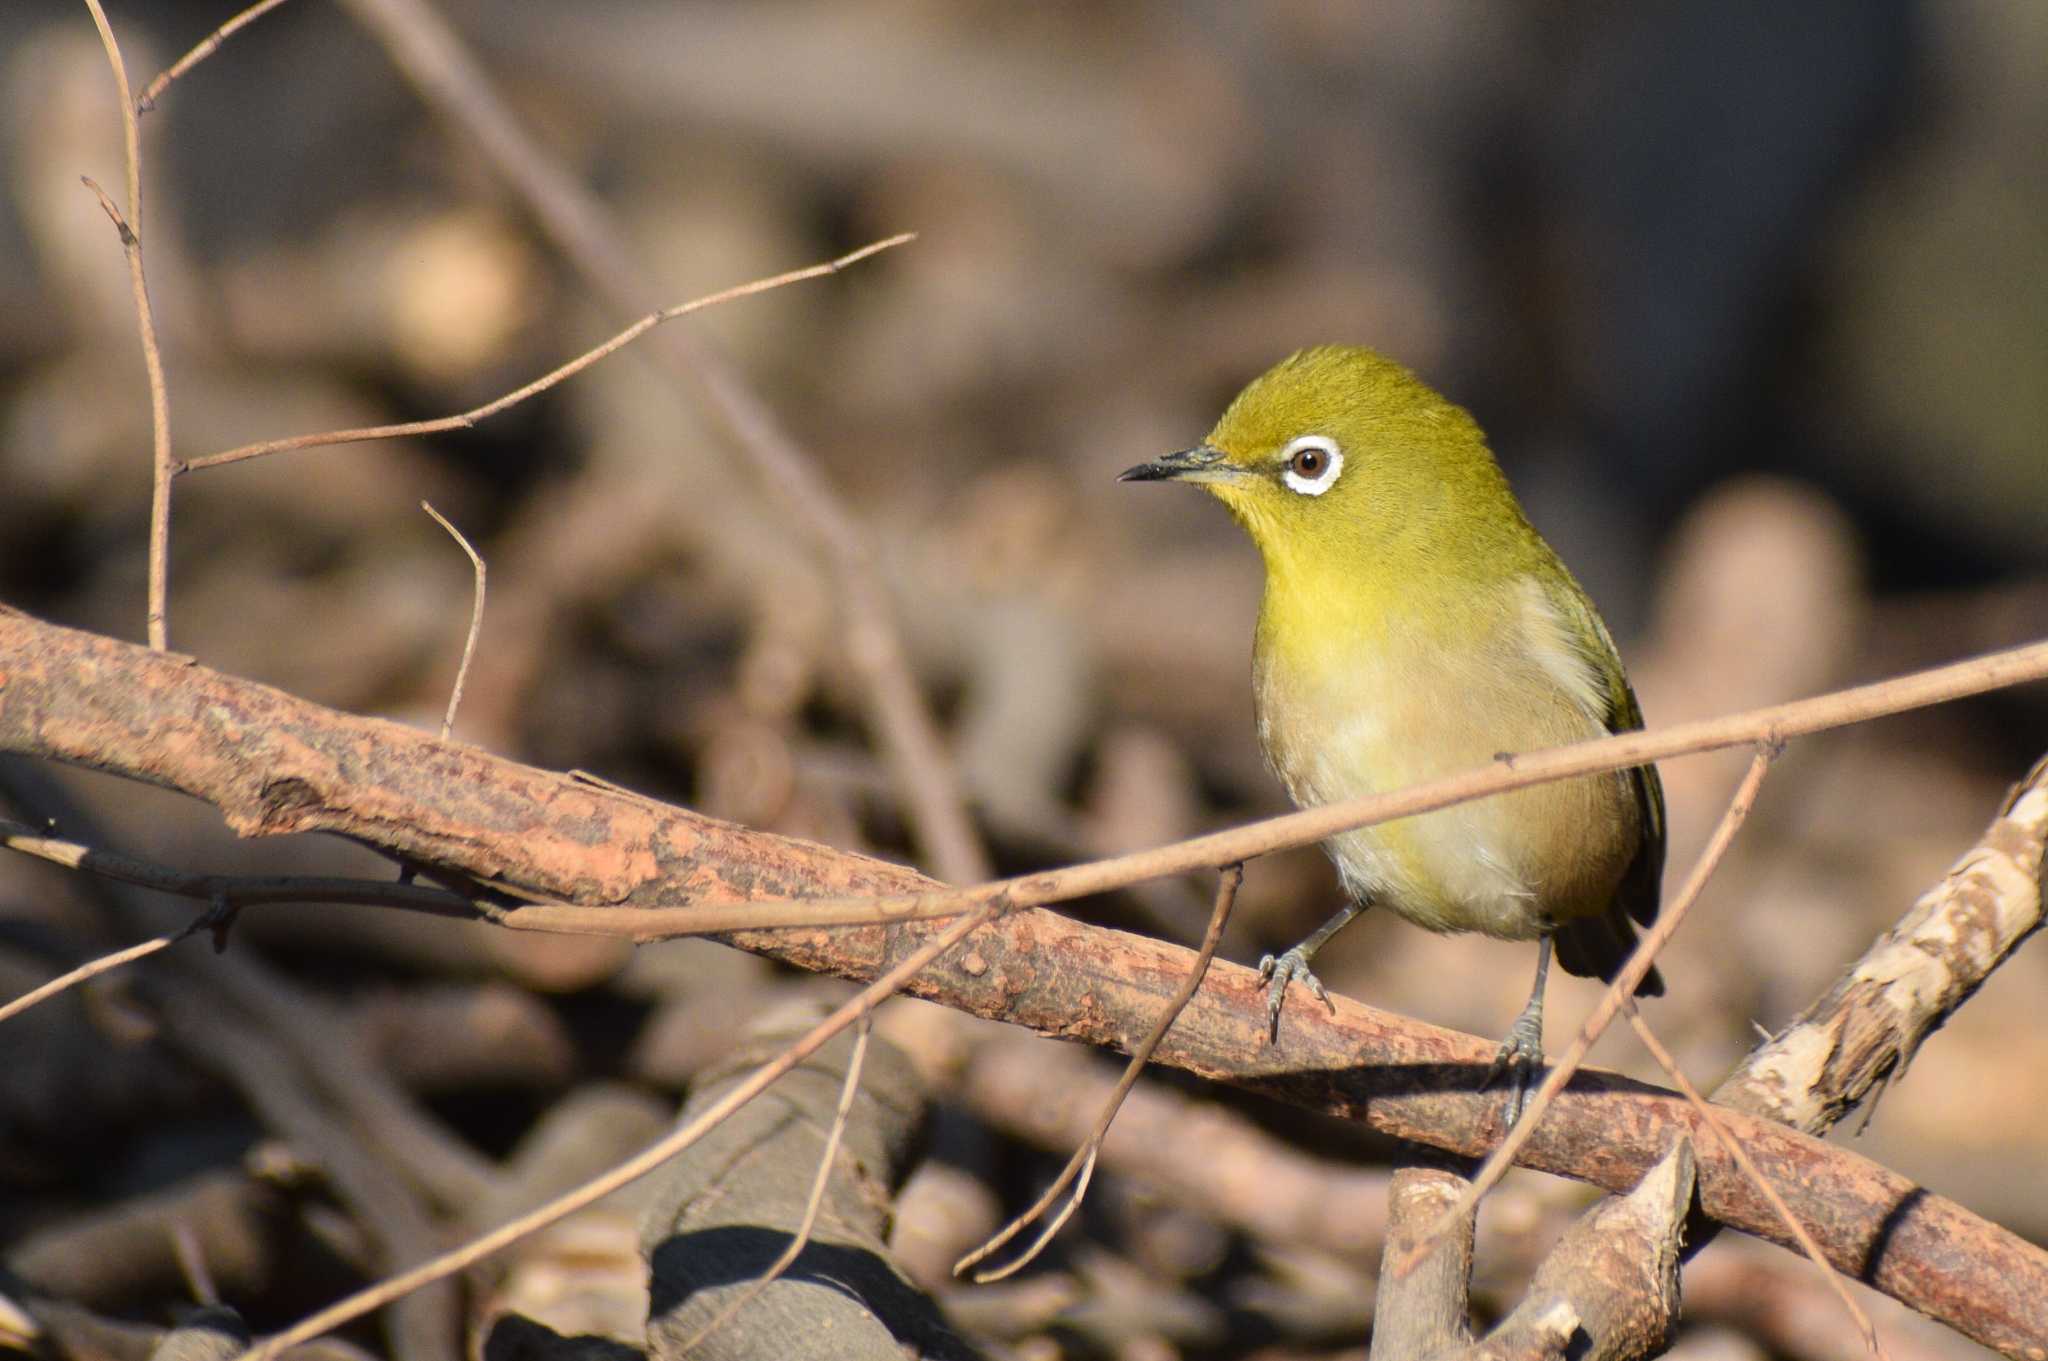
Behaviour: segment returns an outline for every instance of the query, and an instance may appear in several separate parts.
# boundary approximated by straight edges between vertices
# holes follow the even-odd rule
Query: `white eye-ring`
[[[1311,496],[1320,496],[1334,486],[1344,466],[1344,456],[1334,440],[1322,435],[1305,435],[1292,440],[1283,450],[1283,482],[1298,493]]]

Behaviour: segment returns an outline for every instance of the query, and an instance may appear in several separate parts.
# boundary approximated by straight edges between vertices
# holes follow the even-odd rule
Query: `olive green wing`
[[[1579,584],[1566,573],[1550,590],[1551,601],[1567,624],[1589,667],[1604,681],[1606,708],[1603,724],[1611,734],[1643,728],[1643,716],[1611,635]],[[1661,780],[1654,764],[1629,769],[1644,833],[1638,854],[1625,873],[1617,901],[1631,919],[1647,927],[1658,915],[1667,841],[1665,804]]]

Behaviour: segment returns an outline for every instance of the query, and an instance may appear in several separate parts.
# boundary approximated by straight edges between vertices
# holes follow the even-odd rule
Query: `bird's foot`
[[[1505,1126],[1511,1130],[1521,1117],[1543,1067],[1542,1030],[1541,1012],[1532,1010],[1524,1012],[1516,1021],[1503,1041],[1488,1074],[1486,1086],[1491,1086],[1505,1075],[1508,1084]]]
[[[1268,954],[1263,956],[1258,966],[1261,979],[1268,981],[1267,1006],[1269,1022],[1269,1042],[1275,1041],[1288,982],[1298,980],[1316,997],[1334,1010],[1325,987],[1309,969],[1309,956],[1299,945],[1278,956]]]

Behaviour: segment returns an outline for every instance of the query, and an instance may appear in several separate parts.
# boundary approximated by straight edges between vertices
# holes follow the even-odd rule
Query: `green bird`
[[[1262,552],[1266,579],[1253,662],[1258,738],[1270,765],[1297,806],[1319,805],[1396,789],[1488,763],[1502,754],[1552,747],[1642,726],[1641,714],[1611,636],[1582,588],[1528,521],[1473,419],[1401,366],[1363,347],[1321,346],[1293,354],[1239,393],[1202,444],[1126,470],[1120,480],[1193,482],[1222,502]],[[1325,842],[1349,901],[1294,949],[1261,960],[1273,1036],[1290,980],[1329,1000],[1308,961],[1331,936],[1373,903],[1429,929],[1539,942],[1535,985],[1493,1068],[1512,1074],[1508,1119],[1514,1122],[1542,1058],[1542,1002],[1552,950],[1569,973],[1611,980],[1658,911],[1666,840],[1661,782],[1648,766],[1533,787],[1334,836]],[[1663,981],[1652,969],[1636,992],[1660,995]]]

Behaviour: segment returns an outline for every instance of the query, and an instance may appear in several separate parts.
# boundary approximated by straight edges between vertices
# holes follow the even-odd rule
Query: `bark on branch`
[[[180,790],[210,803],[244,836],[322,831],[353,837],[462,878],[486,879],[585,904],[671,907],[712,900],[916,892],[936,887],[910,869],[729,824],[515,763],[388,722],[344,715],[174,656],[47,624],[0,607],[0,751],[70,762]],[[1157,1053],[1158,1061],[1468,1157],[1499,1140],[1500,1097],[1481,1090],[1494,1050],[1489,1042],[1372,1010],[1346,999],[1297,1012],[1278,1045],[1265,1043],[1263,991],[1253,970],[1219,964]],[[1868,1160],[1761,1119],[1732,1113],[1723,1118],[1841,1270],[2011,1356],[2039,1356],[2048,1331],[2048,1253]],[[937,1002],[1049,1034],[1123,1050],[1140,1040],[1190,964],[1189,950],[1029,910],[1002,917],[917,977],[909,991]],[[1523,1154],[1523,1163],[1622,1192],[1636,1185],[1682,1130],[1695,1136],[1701,1204],[1714,1220],[1776,1242],[1785,1234],[1774,1213],[1674,1094],[1590,1072],[1572,1083]],[[881,926],[733,931],[721,940],[816,971],[869,979],[940,928],[931,922]]]
[[[1775,1120],[1808,1133],[1820,1135],[1902,1073],[1920,1046],[2043,921],[2043,866],[2048,863],[2048,758],[2042,759],[2014,789],[1981,840],[1842,976],[1831,991],[1748,1057],[1714,1094],[1714,1101]]]

